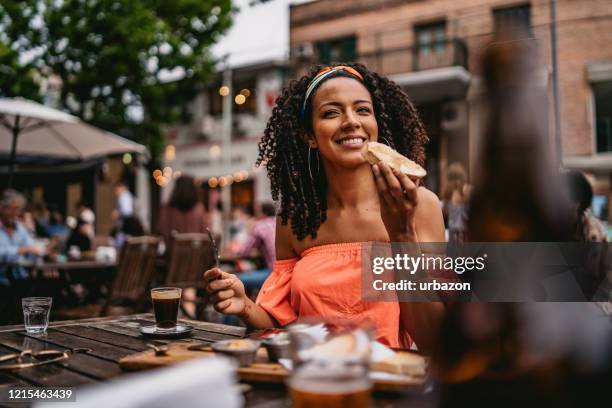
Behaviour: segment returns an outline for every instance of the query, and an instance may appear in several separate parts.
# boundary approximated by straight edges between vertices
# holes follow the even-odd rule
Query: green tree
[[[5,80],[0,80],[0,93],[7,95],[21,95],[31,98],[32,71],[36,70],[42,78],[55,75],[62,80],[60,107],[99,127],[127,136],[148,145],[154,158],[159,155],[164,144],[161,125],[186,119],[185,105],[198,93],[200,84],[213,72],[214,62],[208,48],[231,26],[232,6],[231,0],[1,0],[0,5],[0,69],[13,73]],[[19,55],[26,55],[29,62],[19,65]]]

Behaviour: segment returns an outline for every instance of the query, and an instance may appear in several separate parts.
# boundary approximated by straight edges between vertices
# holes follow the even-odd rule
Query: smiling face
[[[313,133],[309,141],[309,147],[318,148],[323,160],[329,165],[347,168],[354,168],[367,163],[360,152],[365,149],[367,142],[377,141],[378,133],[378,127],[373,108],[372,99],[368,90],[358,80],[346,77],[336,77],[326,81],[316,91],[312,100],[312,125]]]

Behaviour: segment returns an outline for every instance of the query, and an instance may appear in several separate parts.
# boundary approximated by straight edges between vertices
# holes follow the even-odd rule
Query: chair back
[[[150,236],[128,237],[121,252],[117,272],[109,299],[111,298],[115,299],[119,298],[132,300],[138,303],[146,296],[154,276],[155,271],[158,245],[161,238]]]
[[[205,282],[203,278],[203,273],[214,265],[214,251],[213,246],[207,234],[197,233],[174,233],[170,248],[169,265],[165,282],[166,286],[203,288],[205,286]]]

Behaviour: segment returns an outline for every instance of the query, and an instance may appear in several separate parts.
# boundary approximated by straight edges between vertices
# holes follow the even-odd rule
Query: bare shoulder
[[[297,256],[297,254],[294,249],[293,240],[293,233],[291,228],[290,221],[287,224],[283,225],[281,217],[277,215],[276,220],[276,233],[275,237],[276,259],[280,260],[293,258]]]
[[[440,200],[436,194],[430,190],[429,191],[426,187],[420,186],[417,191],[417,194],[419,206],[422,204],[427,207],[436,205],[434,206],[440,207]]]
[[[416,209],[415,220],[418,237],[421,242],[444,242],[444,224],[440,200],[436,194],[424,187],[419,187],[417,191],[418,204]]]

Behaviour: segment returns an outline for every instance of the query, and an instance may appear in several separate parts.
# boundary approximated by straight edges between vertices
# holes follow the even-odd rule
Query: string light
[[[211,188],[216,188],[219,184],[219,180],[215,177],[211,177],[208,181],[208,186]]]
[[[246,99],[245,95],[239,94],[235,96],[235,102],[236,104],[241,105],[245,103]]]
[[[230,90],[228,86],[221,86],[219,89],[219,94],[224,97],[228,95]]]

